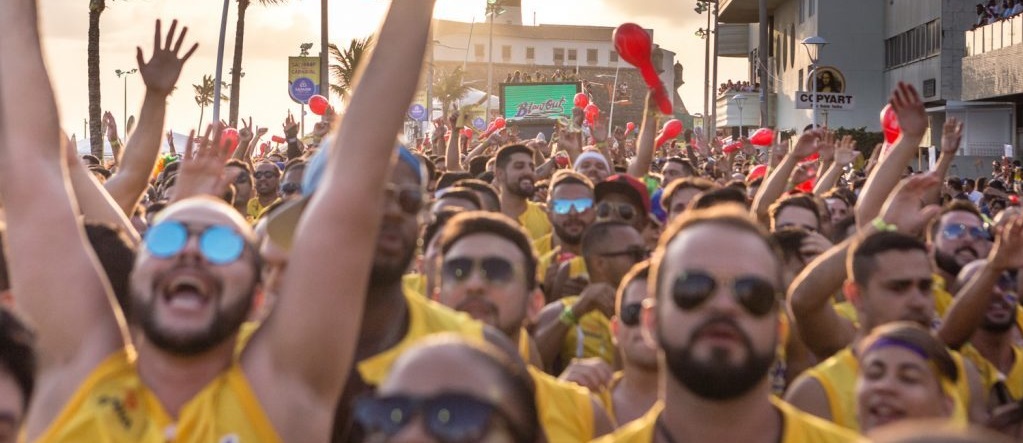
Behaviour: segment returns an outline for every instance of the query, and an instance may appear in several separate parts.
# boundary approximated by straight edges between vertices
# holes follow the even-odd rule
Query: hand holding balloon
[[[671,115],[673,111],[672,102],[651,61],[652,41],[650,35],[638,25],[633,23],[626,23],[619,26],[613,33],[613,37],[615,47],[622,59],[639,69],[652,95],[653,100],[657,103],[661,112],[666,115]]]

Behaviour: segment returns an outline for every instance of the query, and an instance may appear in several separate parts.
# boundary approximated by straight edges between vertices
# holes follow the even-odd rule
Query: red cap
[[[649,214],[651,209],[651,203],[648,191],[645,185],[637,179],[626,174],[616,174],[609,177],[604,181],[596,185],[594,192],[596,201],[601,201],[605,195],[612,193],[620,193],[627,196],[644,209],[645,214]]]

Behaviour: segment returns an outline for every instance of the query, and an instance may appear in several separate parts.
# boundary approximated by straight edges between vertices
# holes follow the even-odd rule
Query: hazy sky
[[[148,60],[156,19],[170,20],[176,18],[190,28],[185,48],[197,40],[201,47],[185,67],[175,93],[169,99],[167,127],[184,133],[198,124],[199,108],[195,103],[192,84],[199,83],[203,75],[214,73],[222,2],[213,0],[107,0],[107,9],[101,20],[101,75],[103,109],[112,111],[120,123],[123,118],[124,82],[115,75],[115,70],[136,68],[135,47],[141,44]],[[272,135],[280,132],[280,125],[289,108],[298,115],[299,107],[289,99],[287,92],[287,57],[298,55],[300,43],[313,42],[319,47],[319,0],[291,0],[286,5],[265,7],[255,4],[247,11],[244,68],[246,75],[242,82],[241,115],[254,117],[256,125],[270,127]],[[524,22],[531,23],[535,11],[537,23],[612,26],[630,21],[655,29],[655,43],[675,52],[685,68],[685,83],[679,91],[691,113],[702,112],[704,44],[694,33],[706,20],[692,10],[697,0],[522,0]],[[43,38],[52,79],[57,93],[63,125],[81,138],[87,113],[87,64],[88,0],[40,0]],[[330,0],[330,41],[343,44],[353,38],[368,35],[376,30],[389,4],[386,0]],[[485,0],[438,0],[434,17],[460,21],[483,20]],[[127,80],[128,114],[137,114],[144,90],[142,80],[135,74]],[[745,59],[722,59],[719,82],[745,75]],[[224,70],[225,78],[231,65],[236,7],[233,0],[228,25]],[[204,122],[209,123],[211,110],[207,109]],[[220,114],[227,118],[226,102]]]

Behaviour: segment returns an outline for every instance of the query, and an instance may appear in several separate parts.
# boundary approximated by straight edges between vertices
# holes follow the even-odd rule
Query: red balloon
[[[658,76],[651,60],[652,46],[652,40],[649,34],[641,27],[634,23],[625,23],[616,28],[612,36],[616,50],[621,58],[639,69],[648,87],[651,91],[654,100],[663,114],[669,115],[673,114],[673,105],[669,94]]]
[[[238,146],[240,137],[237,129],[233,128],[225,128],[221,133],[221,141],[222,145],[225,144],[228,146],[228,151],[233,153]]]
[[[746,178],[746,182],[751,182],[756,179],[761,177],[765,177],[767,172],[767,165],[758,165],[751,169]]]
[[[678,119],[670,119],[663,126],[660,135],[655,142],[655,146],[660,146],[669,140],[677,137],[683,130],[683,124]]]
[[[465,138],[471,139],[473,136],[473,130],[469,128],[464,128],[461,132],[462,136],[467,137]]]
[[[585,106],[584,111],[586,120],[592,127],[595,123],[595,119],[599,116],[599,109],[594,103],[590,103]]]
[[[271,140],[275,143],[285,143],[286,141],[287,140],[283,137],[279,136],[274,135],[276,136],[272,136]]]
[[[797,185],[795,189],[805,193],[812,193],[813,191],[814,179],[809,179],[798,185]]]
[[[322,116],[326,112],[329,107],[329,103],[326,97],[319,95],[315,95],[310,98],[308,103],[311,111],[316,115]]]
[[[894,143],[898,139],[901,134],[901,129],[896,115],[890,104],[887,104],[881,111],[880,115],[882,128],[885,136],[885,140],[890,144]]]
[[[506,127],[506,123],[505,119],[501,117],[497,117],[494,121],[493,124],[496,130],[497,129],[501,129]]]
[[[769,146],[773,143],[774,137],[773,131],[769,128],[760,128],[753,133],[750,138],[750,143],[755,146],[760,146],[762,147]]]
[[[574,97],[574,103],[575,107],[581,108],[585,108],[589,103],[589,99],[585,93],[579,92]]]
[[[730,154],[739,151],[742,147],[742,141],[735,141],[723,147],[722,150],[725,154]]]
[[[626,125],[626,133],[631,133],[635,128],[635,124],[632,122],[628,122]]]

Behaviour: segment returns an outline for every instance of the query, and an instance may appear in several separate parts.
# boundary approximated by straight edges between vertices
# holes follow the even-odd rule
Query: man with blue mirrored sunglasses
[[[554,232],[534,242],[539,258],[539,280],[548,296],[552,290],[548,275],[554,275],[562,263],[574,260],[574,267],[578,273],[585,273],[585,264],[581,257],[581,241],[583,233],[595,220],[595,212],[593,206],[593,184],[586,176],[569,170],[560,170],[555,173],[551,181],[551,189],[548,196],[548,215]]]
[[[20,161],[0,165],[8,232],[11,280],[19,305],[38,327],[40,364],[34,405],[24,427],[26,440],[53,442],[240,442],[325,441],[330,438],[335,406],[353,364],[375,241],[383,212],[377,203],[387,196],[384,183],[393,156],[394,134],[401,129],[403,112],[414,93],[425,49],[434,1],[394,1],[378,36],[377,50],[365,63],[370,75],[358,82],[348,103],[350,113],[327,148],[334,153],[325,167],[319,195],[309,200],[291,251],[292,277],[284,281],[275,309],[239,352],[239,327],[253,310],[260,290],[258,257],[253,231],[240,212],[213,196],[221,193],[211,185],[202,194],[172,203],[158,215],[140,250],[131,279],[130,317],[141,339],[133,341],[92,253],[87,249],[77,212],[62,171],[57,112],[40,49],[36,2],[30,0],[0,1],[0,52],[22,62],[0,64],[0,154]],[[164,41],[157,21],[154,56],[146,63],[139,53],[140,73],[149,91],[169,93],[181,72],[184,32],[176,33],[176,21]],[[194,164],[218,166],[226,149],[217,131],[212,146],[201,146]],[[227,183],[219,169],[209,177],[213,183]]]

